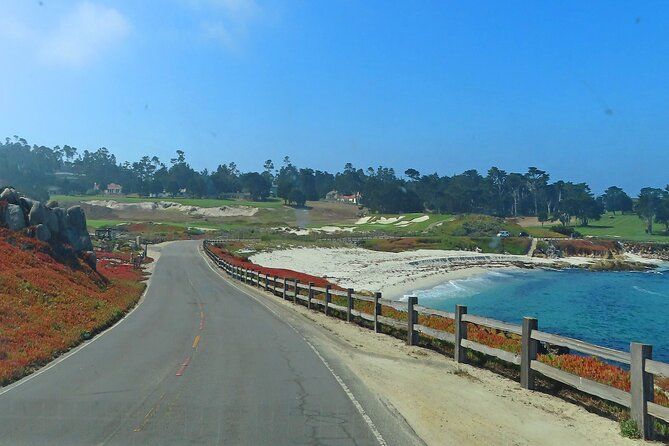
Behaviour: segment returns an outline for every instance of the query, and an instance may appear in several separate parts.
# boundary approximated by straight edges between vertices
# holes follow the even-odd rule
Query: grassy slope
[[[111,263],[105,260],[98,262],[98,273],[68,253],[55,255],[49,246],[0,228],[0,386],[21,377],[116,321],[137,302],[145,286],[142,282],[142,274],[127,265]],[[68,265],[55,260],[54,255],[66,261]]]
[[[156,225],[170,230],[178,228],[183,229],[196,227],[218,229],[222,227],[223,225],[202,220],[197,220],[192,222],[180,222],[158,223],[153,223]],[[104,220],[91,219],[87,220],[88,229],[93,229],[104,228],[133,223],[148,223],[141,221],[111,220]]]
[[[615,216],[611,213],[606,213],[600,220],[591,222],[589,226],[575,226],[576,230],[585,236],[636,241],[648,241],[669,243],[669,236],[664,233],[664,225],[654,224],[654,233],[651,235],[645,233],[645,223],[635,214],[623,214],[617,213]],[[542,228],[539,227],[533,227],[534,230]],[[551,226],[548,223],[546,227]]]
[[[636,241],[646,241],[669,242],[669,236],[664,234],[664,225],[654,224],[654,233],[651,235],[645,233],[646,226],[644,221],[634,214],[629,214],[625,215],[606,213],[601,220],[593,222],[588,227],[577,227],[576,229],[584,235],[588,235],[607,238],[619,238]]]

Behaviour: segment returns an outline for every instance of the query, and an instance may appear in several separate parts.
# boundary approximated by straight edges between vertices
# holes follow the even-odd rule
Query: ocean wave
[[[665,297],[669,297],[666,294],[646,289],[637,285],[633,285],[632,288],[640,292],[645,293],[652,295],[660,296]]]
[[[445,300],[457,298],[464,298],[472,296],[498,285],[500,283],[514,277],[510,274],[494,271],[489,271],[484,274],[461,279],[453,279],[428,289],[415,291],[419,298],[424,299]]]

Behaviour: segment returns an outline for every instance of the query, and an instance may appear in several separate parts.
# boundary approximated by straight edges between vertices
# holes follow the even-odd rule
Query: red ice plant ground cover
[[[136,303],[145,287],[141,271],[134,270],[121,256],[98,254],[100,260],[97,272],[67,249],[55,250],[49,245],[4,229],[0,229],[0,386],[16,380],[118,320],[128,309]]]

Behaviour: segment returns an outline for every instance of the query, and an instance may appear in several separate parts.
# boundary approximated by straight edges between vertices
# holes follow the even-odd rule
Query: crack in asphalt
[[[332,441],[339,442],[346,439],[355,445],[359,444],[354,436],[348,431],[347,426],[348,421],[346,415],[325,414],[320,410],[308,407],[312,404],[308,400],[315,397],[306,388],[303,381],[307,379],[298,368],[294,366],[293,361],[290,356],[290,352],[281,344],[278,349],[293,377],[290,381],[296,386],[298,390],[296,398],[298,402],[297,407],[298,412],[305,420],[304,424],[308,431],[308,440],[305,444],[312,446],[327,446]],[[324,425],[335,426],[344,435],[338,436],[326,436],[320,427]]]

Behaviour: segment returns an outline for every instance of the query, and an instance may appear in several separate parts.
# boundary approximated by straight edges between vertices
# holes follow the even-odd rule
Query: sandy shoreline
[[[490,271],[497,270],[520,270],[520,268],[514,266],[498,267],[484,267],[476,266],[435,273],[405,281],[395,285],[389,285],[382,291],[384,298],[395,300],[401,300],[406,294],[412,294],[417,291],[430,289],[449,281],[469,279],[483,275]]]
[[[254,254],[251,258],[253,262],[267,267],[288,268],[317,276],[325,277],[343,287],[359,290],[376,291],[382,292],[385,298],[397,299],[414,291],[428,289],[451,280],[466,279],[484,274],[489,270],[517,268],[519,263],[531,267],[550,267],[557,264],[555,260],[496,254],[485,254],[466,251],[420,250],[396,253],[373,251],[360,248],[295,248]],[[559,259],[560,264],[579,266],[590,263],[593,259],[578,257]]]

